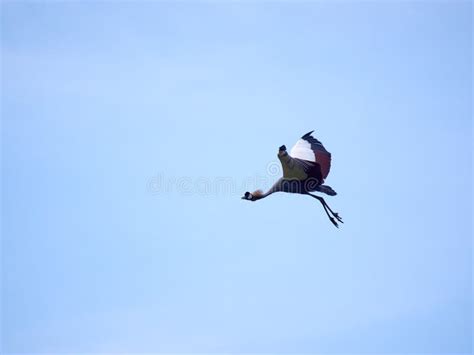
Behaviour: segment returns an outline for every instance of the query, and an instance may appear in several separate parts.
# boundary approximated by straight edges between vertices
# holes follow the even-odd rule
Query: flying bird
[[[338,228],[338,222],[343,223],[341,217],[329,207],[323,197],[312,194],[310,192],[320,192],[334,197],[337,193],[329,186],[323,184],[329,173],[331,165],[331,154],[326,150],[321,142],[312,136],[313,130],[304,135],[298,140],[288,154],[285,144],[279,148],[278,157],[281,163],[283,172],[283,176],[265,193],[260,190],[245,193],[242,199],[252,201],[256,201],[266,197],[276,192],[280,192],[297,193],[310,196],[318,200],[322,205],[328,217],[333,224]]]

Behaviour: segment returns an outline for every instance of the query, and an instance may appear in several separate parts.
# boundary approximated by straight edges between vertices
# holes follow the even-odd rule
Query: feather
[[[331,164],[331,155],[325,148],[321,142],[312,136],[313,131],[311,131],[302,136],[302,138],[298,140],[291,150],[289,155],[294,158],[316,163],[320,164],[322,177],[324,180],[328,175],[330,170]]]

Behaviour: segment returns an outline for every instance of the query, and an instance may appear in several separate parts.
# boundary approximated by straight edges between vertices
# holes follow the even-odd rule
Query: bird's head
[[[259,199],[262,194],[262,191],[260,190],[258,190],[252,193],[248,192],[245,192],[244,196],[241,199],[252,201],[255,201]]]
[[[244,196],[240,198],[246,200],[253,201],[254,196],[249,192],[247,192],[249,191],[245,192]]]

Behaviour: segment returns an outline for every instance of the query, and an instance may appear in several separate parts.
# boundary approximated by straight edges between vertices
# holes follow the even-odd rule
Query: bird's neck
[[[271,190],[270,190],[264,193],[257,193],[253,195],[255,201],[258,200],[262,199],[266,197],[272,193],[274,192]]]

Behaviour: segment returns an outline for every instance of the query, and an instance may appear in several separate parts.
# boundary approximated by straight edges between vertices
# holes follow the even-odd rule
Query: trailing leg
[[[336,220],[342,223],[343,223],[342,219],[338,214],[338,213],[332,211],[332,210],[322,197],[308,193],[308,195],[318,200],[322,205],[328,217],[333,224],[337,227],[338,227]],[[329,211],[332,215],[332,217],[329,213]]]

